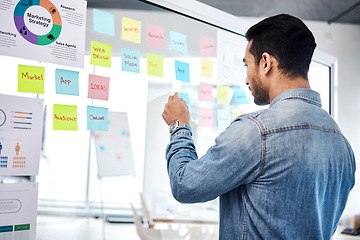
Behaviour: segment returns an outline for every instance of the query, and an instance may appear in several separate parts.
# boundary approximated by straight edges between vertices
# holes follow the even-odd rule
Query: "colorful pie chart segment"
[[[59,37],[61,32],[62,26],[61,18],[58,10],[53,3],[48,0],[20,0],[16,6],[14,12],[14,22],[17,29],[21,36],[29,42],[36,45],[48,45],[52,43]],[[46,33],[41,33],[36,30],[40,28],[45,29]],[[29,26],[35,26],[31,31],[29,28]],[[40,12],[39,8],[44,8]]]

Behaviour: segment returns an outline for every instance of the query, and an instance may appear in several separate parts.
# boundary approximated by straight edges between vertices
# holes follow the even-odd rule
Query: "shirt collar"
[[[304,88],[295,88],[297,89],[292,89],[284,92],[280,94],[271,102],[269,107],[271,107],[282,101],[290,99],[301,99],[310,103],[316,105],[320,107],[322,106],[320,95],[319,93],[310,89]]]

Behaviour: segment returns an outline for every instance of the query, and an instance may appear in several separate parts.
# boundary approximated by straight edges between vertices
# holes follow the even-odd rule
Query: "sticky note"
[[[55,72],[55,76],[56,94],[79,96],[79,72],[75,71],[66,70],[60,69],[56,69]]]
[[[176,79],[181,81],[190,83],[190,76],[189,69],[189,65],[190,64],[175,60],[175,67]]]
[[[215,43],[214,39],[206,36],[201,36],[201,54],[210,57],[215,57]]]
[[[39,67],[22,65],[18,65],[18,92],[40,93],[44,93],[44,80],[45,76],[44,71],[44,67]]]
[[[76,131],[78,130],[77,117],[77,106],[73,105],[64,105],[54,104],[53,109],[53,130],[69,130]]]
[[[213,109],[211,108],[199,108],[199,126],[202,127],[212,127],[213,125]]]
[[[87,106],[87,129],[89,130],[104,131],[108,131],[108,108],[99,107],[93,106]]]
[[[186,38],[186,35],[179,33],[171,31],[170,34],[171,39],[172,49],[183,53],[186,54],[188,54],[188,50]]]
[[[93,41],[91,41],[91,48],[90,52],[91,64],[106,67],[111,68],[111,61],[112,49],[112,45],[107,44],[99,42]]]
[[[230,111],[227,109],[218,109],[217,112],[217,125],[219,129],[224,129],[230,125],[232,120],[231,119]]]
[[[202,57],[201,58],[201,75],[209,78],[213,78],[213,61],[209,59]]]
[[[140,71],[140,52],[138,51],[122,48],[121,51],[121,70],[130,72],[139,73]]]
[[[245,94],[244,90],[240,88],[233,88],[234,91],[233,98],[232,102],[239,104],[249,104],[249,103]]]
[[[229,105],[229,86],[225,86],[219,85],[217,87],[217,104],[220,104]]]
[[[147,53],[147,69],[148,75],[157,76],[163,76],[163,56],[154,54]]]
[[[163,28],[149,24],[147,26],[147,45],[150,46],[163,49],[162,48],[164,47],[164,28]]]
[[[88,98],[94,99],[105,100],[107,101],[108,99],[109,91],[109,87],[110,77],[105,77],[89,74],[88,94]]]
[[[93,19],[94,31],[112,36],[115,36],[114,19],[114,14],[113,14],[103,11],[96,9],[94,9],[93,12]]]
[[[232,109],[232,120],[236,119],[237,117],[243,114],[243,110],[239,109]]]
[[[199,88],[199,100],[202,101],[212,102],[213,100],[212,92],[213,86],[213,84],[209,84],[201,82],[200,81]]]
[[[123,17],[122,22],[122,40],[128,41],[140,44],[141,42],[141,21],[139,21],[125,17]]]

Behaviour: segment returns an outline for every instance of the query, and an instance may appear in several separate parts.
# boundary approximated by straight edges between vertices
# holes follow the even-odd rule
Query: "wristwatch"
[[[179,120],[175,120],[177,121],[173,121],[169,126],[169,133],[172,133],[178,126],[179,128]]]

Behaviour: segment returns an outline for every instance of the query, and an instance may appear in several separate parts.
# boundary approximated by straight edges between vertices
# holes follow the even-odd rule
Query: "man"
[[[300,19],[288,15],[282,14],[265,19],[249,29],[246,34],[248,42],[244,59],[247,70],[246,83],[253,94],[255,103],[259,105],[271,104],[267,109],[240,116],[216,139],[215,145],[211,147],[203,157],[198,159],[192,136],[189,110],[183,99],[179,99],[178,94],[169,97],[162,116],[171,129],[171,141],[166,150],[167,166],[173,195],[179,202],[186,203],[205,202],[220,196],[220,239],[226,240],[241,239],[330,239],[334,233],[347,201],[348,195],[354,184],[355,162],[353,151],[337,125],[328,113],[322,109],[319,93],[311,90],[307,75],[312,55],[316,45],[313,35]]]

